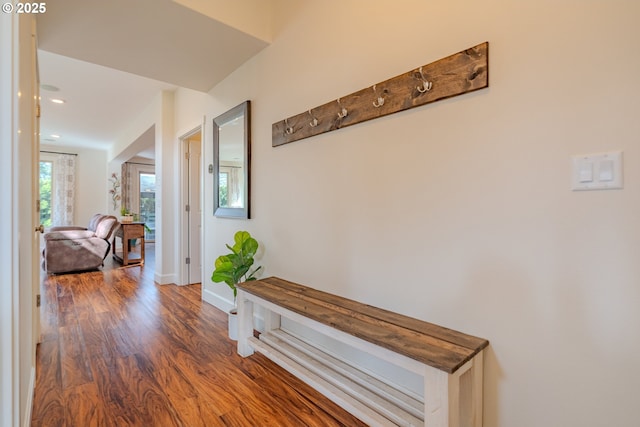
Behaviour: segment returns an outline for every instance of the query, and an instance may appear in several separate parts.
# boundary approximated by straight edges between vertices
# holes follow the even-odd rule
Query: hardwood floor
[[[122,267],[108,259],[103,270],[76,274],[42,276],[42,341],[37,350],[36,383],[31,426],[81,427],[100,426],[186,426],[365,426],[361,422],[260,354],[244,359],[237,355],[235,345],[227,336],[227,314],[201,301],[200,285],[183,286],[157,285],[153,282],[153,245],[147,245],[146,265]]]

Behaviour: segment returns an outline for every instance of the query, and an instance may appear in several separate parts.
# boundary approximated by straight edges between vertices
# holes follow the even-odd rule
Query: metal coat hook
[[[423,67],[420,67],[419,70],[418,70],[422,79],[422,85],[416,87],[416,88],[420,93],[424,93],[430,91],[432,87],[432,82],[428,81],[425,77],[423,71]]]
[[[312,120],[309,124],[310,127],[316,127],[318,124],[319,123],[317,118],[313,116],[313,115],[311,111],[312,110],[308,110],[310,117],[311,115]]]
[[[488,53],[489,43],[485,42],[429,63],[418,62],[397,76],[367,84],[350,93],[337,93],[325,103],[307,106],[294,115],[286,113],[271,124],[272,147],[276,147],[337,130],[347,126],[356,125],[378,118],[489,87],[488,75],[489,71]],[[446,85],[439,76],[446,76]],[[330,74],[325,78],[330,79],[336,78]],[[311,79],[311,84],[317,83]]]
[[[341,111],[338,114],[338,118],[341,119],[345,118],[348,114],[348,112],[346,108],[342,106],[340,102],[340,98],[338,98],[337,101],[338,105],[341,107]]]
[[[373,102],[373,106],[377,108],[378,108],[384,105],[385,100],[384,97],[380,96],[378,96],[376,101]],[[377,96],[376,85],[373,85],[373,91]]]
[[[295,131],[294,127],[290,126],[288,120],[289,119],[285,119],[285,131],[284,131],[286,135],[292,135]]]

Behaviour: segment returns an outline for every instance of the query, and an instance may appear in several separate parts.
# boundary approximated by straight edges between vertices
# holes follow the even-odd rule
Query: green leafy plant
[[[256,280],[255,274],[263,267],[259,266],[252,269],[254,262],[254,258],[259,246],[258,242],[246,231],[237,231],[234,236],[234,246],[225,245],[232,253],[219,256],[215,262],[215,268],[212,275],[211,280],[216,283],[224,282],[233,290],[234,298],[234,303],[237,296],[237,284],[246,281]]]

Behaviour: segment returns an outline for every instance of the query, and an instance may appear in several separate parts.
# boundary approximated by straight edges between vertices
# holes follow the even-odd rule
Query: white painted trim
[[[180,155],[178,163],[177,172],[179,183],[177,187],[177,192],[176,197],[179,201],[179,212],[177,220],[177,255],[178,274],[177,285],[185,285],[188,281],[188,273],[185,261],[188,250],[186,236],[188,232],[186,224],[186,211],[182,208],[186,203],[186,195],[184,178],[185,170],[185,164],[184,159],[187,152],[187,138],[192,135],[192,131],[179,137],[179,151]]]
[[[18,313],[13,310],[13,294],[17,291],[18,282],[15,276],[16,254],[14,243],[16,239],[14,234],[17,227],[13,213],[13,191],[15,183],[14,164],[14,105],[15,101],[14,78],[14,35],[15,15],[3,13],[0,17],[0,85],[0,92],[7,95],[0,97],[0,140],[4,141],[0,145],[0,179],[6,191],[0,191],[0,283],[4,284],[0,288],[0,349],[0,386],[0,427],[9,427],[18,425],[19,414],[14,412],[18,401],[17,393],[14,393],[14,382],[18,372],[15,368],[15,349],[13,331],[16,326]]]
[[[206,272],[206,260],[205,253],[206,245],[205,245],[207,233],[206,232],[207,228],[206,224],[205,191],[206,186],[205,184],[207,177],[207,171],[205,168],[205,143],[207,135],[205,130],[206,128],[206,115],[203,115],[200,129],[201,131],[201,183],[200,205],[202,214],[201,221],[201,231],[202,235],[200,241],[201,273],[201,288],[204,292],[205,286],[205,281],[210,280],[208,275],[213,272]]]
[[[155,274],[154,272],[154,281],[159,284],[161,285],[174,284],[176,283],[176,275],[174,274],[160,274],[156,272]]]
[[[202,296],[203,301],[210,304],[223,311],[227,312],[234,307],[233,302],[226,299],[203,287]]]
[[[178,220],[178,252],[177,256],[178,274],[178,279],[177,284],[182,285],[188,284],[189,279],[185,261],[188,250],[188,241],[187,236],[189,231],[187,228],[187,218],[185,209],[181,207],[186,206],[187,198],[187,193],[185,177],[186,172],[184,158],[187,152],[188,145],[188,139],[199,132],[201,133],[201,150],[203,149],[202,144],[203,125],[198,125],[187,132],[182,134],[178,139],[179,143],[180,160],[178,163],[178,169],[177,171],[179,184],[177,188],[177,199],[180,200]],[[204,239],[204,234],[201,238],[201,246]],[[201,247],[201,258],[203,253]],[[201,180],[204,178],[201,176]]]
[[[31,372],[29,383],[29,391],[28,395],[25,409],[25,413],[23,416],[23,427],[31,427],[31,420],[33,405],[33,401],[35,389],[36,375],[36,369],[33,365]]]

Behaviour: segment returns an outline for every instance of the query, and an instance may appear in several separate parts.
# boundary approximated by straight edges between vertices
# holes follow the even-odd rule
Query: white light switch
[[[593,162],[589,160],[585,160],[580,163],[579,178],[579,182],[584,183],[593,181]]]
[[[599,175],[599,181],[603,182],[608,181],[613,181],[614,177],[614,164],[612,160],[608,159],[605,159],[600,162]]]
[[[605,153],[575,156],[572,159],[572,190],[576,191],[583,190],[616,189],[623,188],[622,181],[622,151]]]

